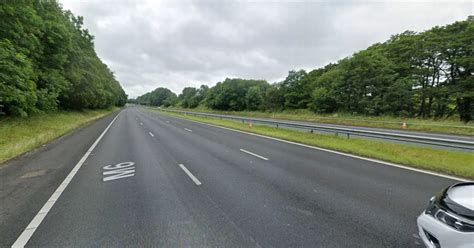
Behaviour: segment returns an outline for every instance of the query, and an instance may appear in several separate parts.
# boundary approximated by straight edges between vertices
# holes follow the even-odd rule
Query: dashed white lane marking
[[[140,125],[143,125],[142,121],[141,123],[140,121]]]
[[[248,132],[234,129],[220,126],[202,122],[186,119],[183,120],[195,123],[212,127],[245,134],[258,137],[290,144],[311,149],[318,150],[331,153],[363,160],[368,161],[375,163],[382,164],[402,169],[430,175],[445,178],[462,182],[469,182],[470,180],[464,178],[453,176],[448,175],[426,170],[413,168],[399,164],[373,159],[351,154],[336,151],[309,145],[304,144],[267,136]],[[182,120],[184,118],[175,117]]]
[[[203,184],[186,168],[183,164],[179,164],[180,168],[192,179],[195,184],[199,186],[199,185]]]
[[[112,125],[120,114],[121,112],[116,115],[106,128],[101,134],[78,162],[56,190],[51,196],[47,202],[46,202],[26,228],[20,235],[12,246],[13,248],[20,247],[24,247],[30,239],[34,233],[46,216],[67,186],[86,160],[102,138]]]
[[[239,150],[243,152],[259,158],[267,161],[270,159],[267,158],[262,156],[251,152],[243,149],[241,149]]]
[[[183,129],[189,132],[191,132],[193,131],[187,128],[185,128]]]
[[[166,121],[166,123],[171,123],[168,121]]]
[[[154,134],[150,132],[148,132],[151,137],[154,137]]]

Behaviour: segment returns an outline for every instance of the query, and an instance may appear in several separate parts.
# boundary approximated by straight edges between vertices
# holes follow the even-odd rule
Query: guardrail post
[[[235,121],[241,120],[243,124],[248,123],[252,126],[252,122],[259,123],[264,123],[268,125],[275,125],[278,129],[281,123],[282,127],[296,128],[302,130],[310,130],[309,132],[313,133],[319,130],[329,133],[334,133],[335,137],[338,137],[340,132],[342,135],[346,134],[347,139],[350,139],[351,133],[357,137],[364,137],[375,138],[404,141],[412,143],[425,144],[446,147],[452,147],[466,149],[470,151],[474,150],[474,142],[452,139],[446,139],[420,136],[414,135],[375,131],[349,129],[340,127],[334,128],[324,126],[300,124],[300,123],[289,124],[288,122],[270,121],[264,121],[257,119],[238,117],[231,117],[224,115],[209,115],[201,113],[169,110],[165,109],[162,109],[163,111],[178,112],[185,115],[198,116],[208,116],[213,118],[237,120]],[[0,114],[1,116],[2,108],[0,106]],[[5,105],[2,110],[5,112]],[[1,105],[2,102],[0,98],[0,104]]]

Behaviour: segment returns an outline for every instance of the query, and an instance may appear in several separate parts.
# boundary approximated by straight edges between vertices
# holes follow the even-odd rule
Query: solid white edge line
[[[192,179],[195,184],[199,186],[199,185],[203,184],[186,168],[183,164],[179,164],[180,168]]]
[[[265,160],[267,160],[268,162],[269,159],[260,155],[256,154],[246,150],[242,149],[239,150],[243,152],[259,158]]]
[[[154,137],[154,134],[150,132],[148,132],[151,137]]]
[[[120,111],[113,119],[106,128],[77,163],[73,168],[68,175],[59,186],[43,206],[25,229],[20,235],[11,247],[15,248],[20,247],[24,247],[30,239],[43,220],[59,198],[77,172],[103,137],[120,114]]]
[[[189,132],[192,132],[192,130],[187,128],[185,128],[183,129]]]
[[[346,153],[313,146],[295,142],[285,140],[258,134],[248,132],[234,129],[215,125],[207,123],[192,120],[183,118],[175,117],[176,118],[209,126],[223,129],[227,130],[246,134],[259,137],[273,140],[295,145],[317,150],[328,152],[336,154],[350,157],[372,162],[386,165],[403,169],[431,175],[462,182],[470,182],[471,180],[454,176],[447,175],[430,171],[406,166],[394,163],[364,157]]]

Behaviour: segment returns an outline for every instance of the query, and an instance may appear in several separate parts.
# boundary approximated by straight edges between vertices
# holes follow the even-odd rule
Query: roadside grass
[[[279,119],[284,120],[305,121],[318,123],[335,124],[357,126],[381,128],[400,129],[411,131],[417,131],[439,133],[465,135],[474,135],[474,121],[466,124],[454,118],[439,120],[430,119],[406,118],[387,116],[368,116],[354,115],[346,113],[328,114],[317,114],[307,109],[289,110],[278,112],[244,111],[221,111],[211,110],[200,105],[199,107],[194,109],[174,108],[169,108],[171,109],[210,113],[250,117]],[[401,126],[403,122],[407,123],[406,129]]]
[[[12,117],[0,117],[0,167],[2,162],[15,157],[42,145],[71,131],[118,109],[117,107],[105,110],[64,111],[40,114],[34,115],[26,118]]]
[[[346,137],[324,134],[318,134],[260,125],[255,125],[251,128],[246,124],[236,121],[216,119],[212,118],[191,116],[182,114],[166,112],[156,109],[146,108],[150,111],[158,111],[163,114],[226,127],[296,142],[329,149],[395,163],[417,168],[429,170],[466,178],[474,179],[474,153],[457,151],[451,151],[404,144],[398,144],[375,140],[359,138],[353,138],[347,139]]]

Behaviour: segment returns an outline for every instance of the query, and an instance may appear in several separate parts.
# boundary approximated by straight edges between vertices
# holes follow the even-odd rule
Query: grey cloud
[[[468,1],[448,3],[438,1],[413,3],[386,1],[334,1],[239,1],[130,1],[124,0],[92,1],[62,0],[64,7],[85,18],[85,25],[95,37],[96,49],[99,55],[112,69],[130,97],[135,97],[158,87],[168,87],[178,94],[183,87],[204,84],[212,85],[227,77],[239,77],[265,79],[271,82],[283,79],[290,69],[313,69],[347,56],[376,42],[381,42],[389,38],[391,34],[402,32],[408,29],[418,31],[422,31],[436,25],[442,25],[467,18],[473,5]]]

